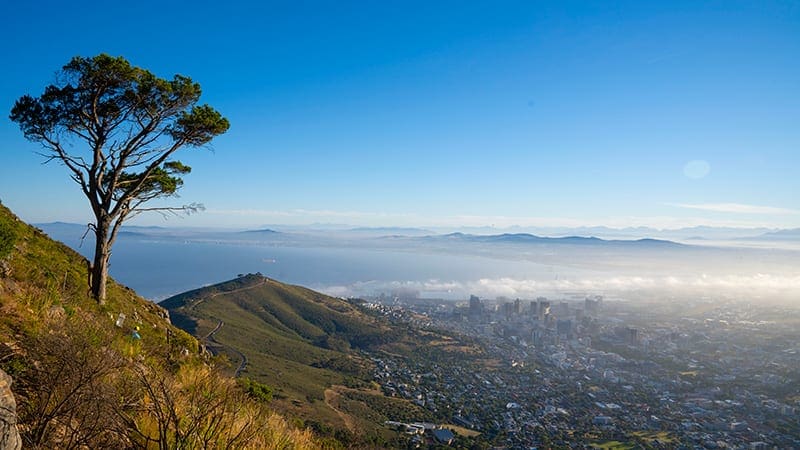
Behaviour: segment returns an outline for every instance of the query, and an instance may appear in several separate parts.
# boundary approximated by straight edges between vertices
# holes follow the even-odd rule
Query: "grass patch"
[[[663,443],[673,443],[675,439],[669,432],[663,431],[638,431],[630,433],[630,434],[648,443],[652,443],[656,441]]]
[[[610,450],[627,450],[634,449],[635,445],[627,443],[623,443],[619,441],[607,441],[602,443],[598,442],[592,443],[591,445],[593,449]]]

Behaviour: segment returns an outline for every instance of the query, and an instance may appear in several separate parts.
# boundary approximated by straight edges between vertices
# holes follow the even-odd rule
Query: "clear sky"
[[[0,37],[4,66],[0,79],[0,199],[27,221],[87,221],[89,206],[62,166],[46,164],[7,116],[15,100],[23,94],[39,95],[58,69],[74,55],[118,54],[164,78],[184,73],[203,85],[203,99],[231,120],[230,132],[214,141],[211,149],[183,149],[180,159],[194,168],[176,203],[203,202],[208,210],[196,216],[164,222],[159,216],[138,218],[138,224],[246,226],[323,222],[375,226],[496,225],[587,225],[676,227],[698,225],[800,227],[800,1],[717,1],[389,2],[195,2],[3,2],[0,8]]]

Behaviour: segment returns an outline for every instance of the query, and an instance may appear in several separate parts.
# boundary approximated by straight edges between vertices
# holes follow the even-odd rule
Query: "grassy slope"
[[[224,325],[214,335],[216,340],[245,354],[248,359],[247,369],[241,374],[275,387],[277,406],[292,415],[351,430],[358,434],[380,434],[387,438],[393,437],[381,425],[385,420],[396,417],[385,406],[392,405],[392,410],[408,410],[408,417],[427,418],[427,413],[405,400],[387,398],[369,386],[371,362],[359,355],[358,348],[376,348],[398,337],[398,330],[365,314],[351,303],[301,287],[288,285],[257,275],[252,274],[231,281],[185,293],[163,301],[161,305],[169,309],[178,324],[202,339],[222,321]],[[240,359],[233,357],[234,367]],[[358,386],[356,390],[343,385]]]
[[[188,356],[180,356],[187,367],[196,367],[199,361],[197,340],[184,331],[171,324],[164,308],[138,296],[133,290],[109,280],[107,303],[101,306],[89,296],[87,277],[87,261],[79,254],[60,242],[53,241],[40,230],[21,221],[0,203],[0,226],[4,239],[10,234],[14,236],[11,250],[0,255],[0,363],[0,367],[12,360],[13,354],[26,356],[30,337],[51,334],[60,330],[51,327],[65,325],[106,330],[107,341],[96,344],[106,346],[121,343],[129,349],[130,333],[134,326],[139,326],[142,338],[138,346],[139,358],[171,358],[165,349],[178,349],[178,353],[188,351]],[[271,421],[269,440],[298,448],[313,448],[317,446],[306,432],[291,429],[282,418],[272,415],[267,420]],[[127,317],[122,328],[113,325],[121,312]],[[26,407],[24,398],[18,398],[20,412]]]
[[[6,227],[10,227],[16,236],[15,248],[7,260],[11,275],[0,279],[0,307],[8,314],[0,314],[0,336],[12,333],[14,329],[31,324],[37,314],[49,311],[56,314],[62,307],[67,315],[86,314],[111,327],[121,312],[127,317],[120,332],[126,332],[136,326],[140,326],[144,345],[154,345],[166,337],[167,331],[180,338],[189,350],[196,350],[197,342],[183,331],[171,325],[163,309],[149,301],[140,297],[132,290],[113,281],[109,281],[107,302],[102,307],[90,298],[87,280],[87,260],[65,245],[51,239],[41,231],[21,221],[6,208],[0,204],[0,220]]]

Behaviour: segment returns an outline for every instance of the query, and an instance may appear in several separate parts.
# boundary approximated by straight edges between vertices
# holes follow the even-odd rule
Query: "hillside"
[[[407,401],[385,397],[371,382],[373,363],[364,353],[394,342],[411,338],[394,327],[363,312],[357,305],[298,286],[287,285],[257,274],[248,274],[227,282],[178,295],[160,303],[170,311],[175,323],[203,340],[210,350],[228,355],[232,362],[231,371],[269,385],[275,392],[273,406],[294,417],[301,418],[314,428],[332,433],[341,439],[353,442],[384,444],[398,437],[395,433],[383,427],[383,422],[398,415],[410,418],[429,418],[430,414]]]
[[[138,296],[129,289],[110,280],[106,305],[100,306],[88,295],[87,260],[64,245],[50,239],[41,231],[22,222],[0,204],[0,369],[11,377],[19,431],[24,448],[267,448],[314,448],[337,445],[334,441],[317,441],[308,431],[295,429],[268,408],[263,390],[258,383],[240,383],[221,374],[213,360],[199,351],[198,341],[171,323],[166,310]],[[136,327],[142,339],[136,339],[132,333]]]
[[[358,311],[354,306],[301,287],[286,285],[258,275],[250,274],[228,282],[182,294],[163,301],[161,305],[169,309],[177,325],[201,338],[213,334],[206,344],[229,354],[237,364],[242,363],[242,357],[236,351],[245,353],[250,360],[241,373],[256,379],[275,380],[272,384],[282,396],[296,400],[311,398],[322,399],[325,386],[344,381],[342,374],[357,377],[369,374],[369,363],[349,353],[352,347],[364,346],[384,339],[388,330]],[[304,377],[282,377],[283,373],[292,373],[303,370]],[[326,369],[334,365],[339,373],[335,374]],[[225,344],[221,346],[214,341]]]

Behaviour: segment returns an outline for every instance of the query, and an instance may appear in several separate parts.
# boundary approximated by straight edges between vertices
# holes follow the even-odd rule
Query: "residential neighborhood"
[[[789,307],[768,308],[735,301],[704,300],[645,304],[592,296],[554,301],[542,298],[531,301],[500,299],[486,302],[474,296],[465,304],[437,300],[391,298],[368,304],[372,310],[395,321],[423,329],[444,330],[470,344],[478,344],[483,351],[457,361],[442,354],[420,350],[415,358],[374,355],[375,379],[386,395],[405,398],[432,412],[441,422],[480,432],[479,440],[489,445],[510,448],[582,448],[587,445],[632,444],[653,448],[726,448],[743,449],[800,447],[800,333],[796,327],[798,311]]]

